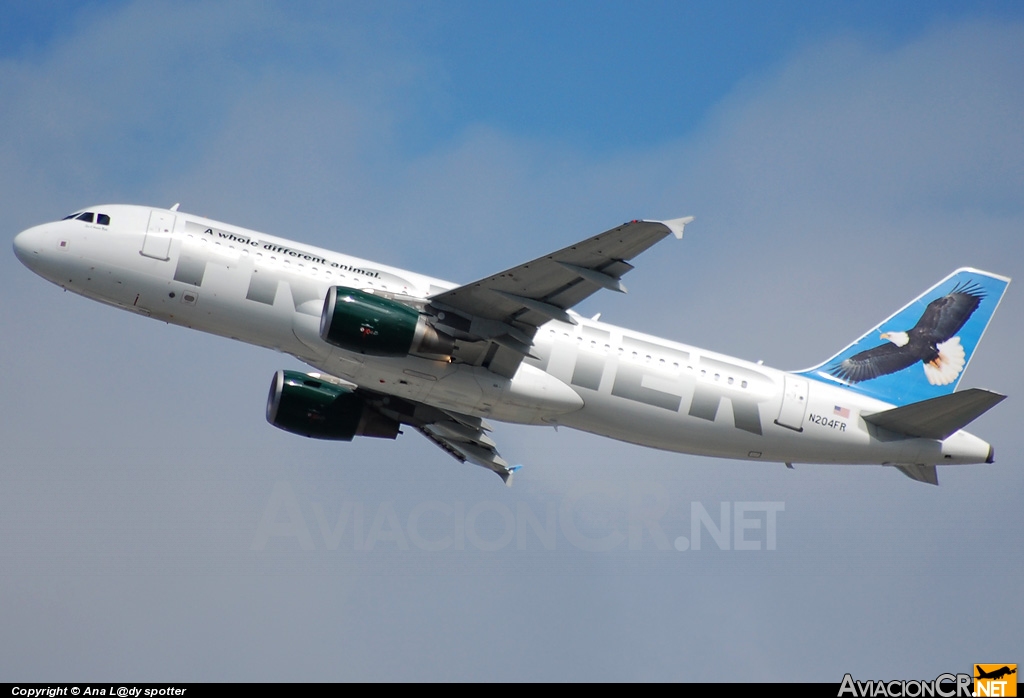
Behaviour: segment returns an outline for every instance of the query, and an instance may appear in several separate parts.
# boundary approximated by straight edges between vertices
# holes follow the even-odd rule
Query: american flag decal
[[[838,406],[834,406],[834,414],[844,418],[849,418],[850,414],[849,410],[850,409]]]

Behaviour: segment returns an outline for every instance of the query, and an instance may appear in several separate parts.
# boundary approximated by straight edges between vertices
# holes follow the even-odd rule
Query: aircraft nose
[[[15,236],[13,243],[13,249],[16,256],[25,266],[34,271],[38,264],[42,247],[43,237],[43,226],[37,226],[28,229]]]

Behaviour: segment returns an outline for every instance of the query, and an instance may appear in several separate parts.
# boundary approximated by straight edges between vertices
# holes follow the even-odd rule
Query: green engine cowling
[[[423,315],[413,308],[393,300],[360,290],[339,286],[330,288],[326,297],[320,324],[320,336],[327,343],[353,352],[370,355],[399,357],[415,354],[433,356],[451,356],[455,340],[430,326]]]
[[[351,441],[355,436],[364,436],[395,439],[399,431],[400,423],[381,414],[371,407],[358,395],[350,389],[324,381],[315,376],[294,371],[278,370],[273,378],[268,397],[266,415],[269,423],[288,432],[318,439]]]

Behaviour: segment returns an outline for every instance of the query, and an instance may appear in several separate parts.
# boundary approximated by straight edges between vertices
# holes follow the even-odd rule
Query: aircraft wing
[[[457,358],[478,365],[483,365],[504,376],[513,376],[523,358],[529,355],[536,329],[552,319],[575,325],[575,320],[566,311],[602,288],[625,292],[620,278],[633,267],[628,261],[672,233],[681,239],[684,227],[694,218],[687,217],[666,221],[632,221],[568,247],[480,280],[431,296],[428,307],[438,319],[438,325],[461,341],[456,347]]]
[[[416,427],[423,435],[459,461],[464,463],[468,461],[474,464],[491,470],[500,476],[507,486],[511,486],[513,476],[520,466],[510,466],[497,452],[495,442],[487,435],[483,429],[470,427],[460,420],[450,419],[430,423],[422,427]]]
[[[513,476],[520,466],[511,466],[499,455],[495,443],[487,433],[492,427],[480,418],[362,389],[358,389],[359,393],[379,412],[403,424],[412,426],[431,441],[460,462],[469,462],[493,471],[500,476],[507,486],[511,486]]]

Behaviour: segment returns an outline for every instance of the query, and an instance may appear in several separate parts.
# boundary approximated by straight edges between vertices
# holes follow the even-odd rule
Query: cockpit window
[[[93,223],[95,217],[95,223],[102,226],[109,226],[111,221],[111,217],[107,214],[90,212],[76,212],[62,218],[62,220],[76,219],[88,223]]]

